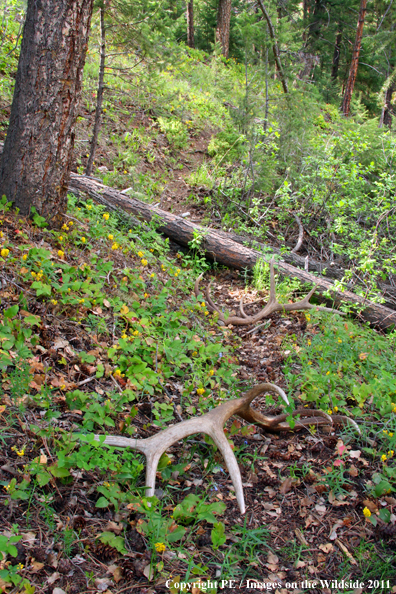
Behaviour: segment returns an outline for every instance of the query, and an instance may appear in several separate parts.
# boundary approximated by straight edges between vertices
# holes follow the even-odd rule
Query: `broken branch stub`
[[[159,461],[162,455],[171,445],[188,436],[198,433],[202,433],[211,437],[223,457],[231,478],[240,510],[243,515],[245,507],[241,475],[237,461],[230,445],[224,433],[224,425],[229,418],[235,414],[247,421],[272,432],[276,432],[290,429],[286,414],[274,416],[262,414],[251,408],[250,404],[258,396],[266,392],[276,392],[288,404],[287,396],[281,388],[273,384],[264,383],[253,388],[247,392],[240,398],[223,403],[201,417],[195,417],[176,424],[146,439],[137,439],[115,436],[106,436],[103,443],[112,447],[131,448],[143,453],[146,457],[147,464],[146,473],[147,496],[154,496],[156,474]],[[312,425],[332,425],[332,418],[321,410],[299,409],[292,413],[293,416],[301,415],[309,418],[309,420],[298,419],[294,428],[308,427]],[[95,435],[95,440],[100,441],[103,436]]]
[[[301,300],[295,303],[282,304],[277,301],[276,296],[274,261],[270,261],[270,293],[268,302],[260,312],[254,315],[247,315],[243,307],[243,298],[241,298],[239,306],[241,316],[232,315],[226,318],[224,312],[213,301],[210,295],[210,284],[206,287],[205,296],[207,307],[209,311],[218,313],[218,319],[226,325],[242,326],[254,324],[269,316],[274,313],[279,311],[283,312],[287,311],[308,310],[312,309],[324,311],[345,315],[345,313],[334,309],[315,305],[309,302],[317,287],[316,286]],[[199,295],[199,284],[203,275],[200,275],[195,282],[194,291],[197,298]]]

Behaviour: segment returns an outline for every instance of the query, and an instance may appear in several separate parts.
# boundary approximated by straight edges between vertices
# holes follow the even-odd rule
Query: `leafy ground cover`
[[[395,432],[394,357],[391,340],[353,322],[300,313],[274,317],[259,335],[219,327],[202,302],[191,296],[196,273],[190,259],[170,251],[166,241],[149,228],[125,228],[125,221],[95,205],[72,197],[62,230],[47,230],[45,221],[36,214],[30,222],[18,219],[3,200],[1,219],[1,364],[2,374],[1,421],[2,458],[0,468],[2,533],[0,543],[3,559],[0,577],[4,592],[51,592],[56,586],[67,592],[155,592],[176,591],[176,582],[236,580],[249,593],[247,579],[279,583],[279,592],[289,592],[288,584],[318,579],[379,580],[372,592],[391,591],[394,581]],[[92,442],[93,432],[146,437],[168,425],[206,411],[258,381],[271,381],[283,386],[294,401],[353,415],[361,427],[361,438],[348,427],[325,432],[311,426],[310,432],[270,436],[235,420],[226,427],[242,471],[249,512],[241,518],[224,464],[211,443],[195,435],[170,449],[160,462],[155,498],[144,497],[144,460],[134,451],[119,452]],[[244,279],[224,270],[217,273],[213,296],[231,310],[243,293],[251,308],[259,308],[266,292],[247,287]],[[265,409],[280,410],[270,397],[259,405]],[[203,592],[219,590],[209,585]]]

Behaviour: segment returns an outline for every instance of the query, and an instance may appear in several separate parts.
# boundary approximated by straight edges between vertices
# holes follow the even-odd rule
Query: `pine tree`
[[[9,126],[0,167],[0,195],[4,195],[24,214],[28,214],[33,206],[41,214],[57,224],[61,213],[66,209],[68,181],[72,162],[74,143],[74,131],[82,85],[82,74],[85,61],[93,4],[93,0],[29,0],[17,73]]]

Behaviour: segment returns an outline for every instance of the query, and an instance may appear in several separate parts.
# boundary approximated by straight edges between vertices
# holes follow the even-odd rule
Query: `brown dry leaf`
[[[39,460],[40,464],[47,464],[48,459],[46,455],[43,453],[41,453],[40,456]]]
[[[46,561],[47,565],[48,565],[56,569],[58,564],[58,560],[57,555],[53,552],[52,552],[48,554]]]
[[[349,501],[344,501],[342,500],[346,498],[346,495],[337,494],[339,495],[335,496],[333,492],[334,491],[330,491],[329,494],[328,499],[331,504],[336,507],[350,504]]]
[[[110,302],[106,299],[105,300],[104,298],[103,303],[106,308],[110,308],[111,306]]]
[[[267,563],[271,564],[275,564],[276,566],[279,562],[279,559],[277,555],[270,552],[267,556]]]
[[[143,572],[146,578],[151,582],[154,576],[154,571],[150,564],[147,564],[144,569]]]
[[[299,560],[294,563],[294,568],[297,569],[302,568],[306,566],[306,563],[303,561]]]
[[[329,538],[330,540],[334,540],[338,538],[337,531],[340,528],[344,526],[344,524],[343,520],[337,520],[333,526],[330,533]]]
[[[112,580],[109,578],[96,578],[94,582],[96,589],[100,592],[105,592],[112,583]]]
[[[122,578],[122,574],[123,572],[121,567],[114,565],[110,565],[108,568],[108,572],[112,574],[114,580],[117,584]]]
[[[53,348],[56,350],[62,349],[68,346],[69,345],[69,341],[65,339],[59,338],[54,341]]]
[[[317,557],[317,563],[320,564],[325,562],[326,561],[326,557],[323,553],[319,553]]]
[[[105,527],[105,531],[109,531],[114,533],[118,535],[123,531],[123,526],[112,521],[109,521]]]
[[[353,465],[351,465],[349,469],[347,471],[350,475],[350,476],[354,477],[358,476],[359,472],[359,470]]]
[[[0,414],[1,414],[6,410],[6,406],[2,405],[1,407],[0,405]]]
[[[31,564],[31,569],[29,568],[32,573],[37,573],[44,567],[44,563],[41,563],[35,560],[33,560]]]
[[[322,505],[318,504],[316,505],[315,506],[315,511],[320,515],[324,515],[326,513],[327,509],[325,505]]]
[[[378,507],[376,503],[368,499],[364,499],[366,500],[363,500],[363,505],[369,509],[371,513],[378,513]]]
[[[279,489],[279,492],[284,495],[291,490],[292,486],[293,479],[291,477],[287,477],[282,483]]]
[[[60,573],[56,571],[52,575],[48,577],[47,582],[48,584],[52,584],[57,580],[60,578]]]
[[[309,507],[310,506],[314,504],[313,500],[308,497],[303,497],[300,501],[301,505]]]
[[[57,588],[54,589],[52,594],[66,594],[66,592],[62,589],[57,587]]]
[[[35,533],[31,532],[27,532],[27,533],[22,534],[22,542],[26,542],[31,544],[35,541],[36,537]]]
[[[334,548],[333,544],[329,543],[325,543],[327,544],[320,544],[318,548],[323,551],[323,552],[327,554],[333,550],[334,550]]]
[[[350,458],[359,459],[361,455],[361,451],[359,450],[352,450],[349,452],[349,456]]]

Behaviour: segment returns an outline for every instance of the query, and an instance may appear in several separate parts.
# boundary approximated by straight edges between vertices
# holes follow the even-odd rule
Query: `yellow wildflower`
[[[1,256],[5,258],[9,255],[10,251],[9,249],[5,248],[3,248],[0,253],[1,253]]]
[[[23,260],[26,261],[28,256],[26,255],[28,254],[24,254],[22,257]]]
[[[141,262],[142,265],[145,266],[149,263],[148,262],[146,259],[142,259]]]
[[[197,394],[200,395],[204,394],[205,390],[204,388],[198,388],[197,390]]]
[[[366,507],[363,510],[363,515],[367,518],[371,517],[371,515],[372,515],[370,510]]]
[[[161,553],[165,551],[166,549],[166,545],[164,543],[160,542],[156,543],[155,544],[155,548],[157,552]]]
[[[81,240],[82,243],[86,243],[86,238],[84,237],[82,237]]]
[[[108,239],[112,241],[114,238],[112,234],[109,234],[107,237]]]
[[[62,259],[63,259],[65,255],[64,251],[60,250],[59,249],[58,254],[59,258]]]
[[[103,218],[106,222],[108,220],[110,215],[108,214],[110,213],[105,213],[103,214]]]
[[[114,242],[111,248],[113,250],[117,250],[119,246],[116,242]]]
[[[384,453],[381,457],[382,462],[385,462],[387,459],[387,457]]]
[[[141,258],[144,256],[143,252],[139,251],[137,255]]]
[[[212,368],[209,372],[209,375],[212,376],[214,375],[214,371]]]

